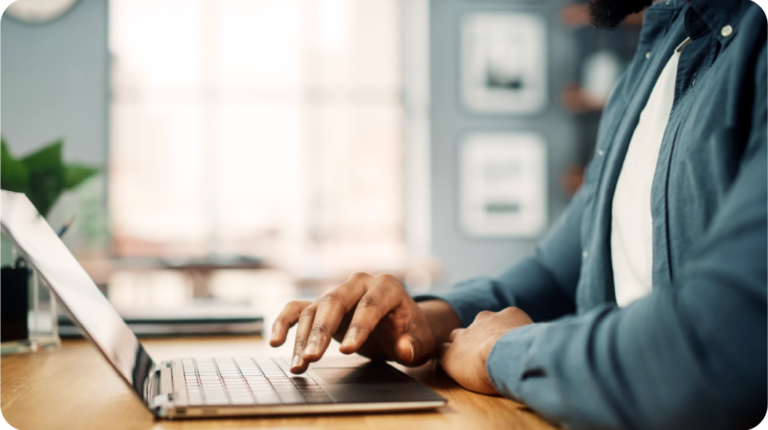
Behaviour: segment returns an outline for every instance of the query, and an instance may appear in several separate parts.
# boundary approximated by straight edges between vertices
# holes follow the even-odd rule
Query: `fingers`
[[[451,333],[449,337],[449,342],[454,342],[456,339],[456,337],[463,333],[466,330],[461,328],[460,328],[458,329],[454,329]]]
[[[348,330],[342,342],[340,349],[342,353],[349,354],[357,351],[384,316],[391,311],[401,303],[404,297],[401,289],[392,288],[386,277],[377,277],[377,284],[368,290],[358,303]]]
[[[319,301],[306,346],[302,353],[303,360],[311,363],[320,359],[329,345],[333,335],[337,330],[346,313],[350,311],[365,290],[364,284],[360,282],[347,282],[333,292],[326,295]]]
[[[302,359],[302,353],[306,345],[306,341],[309,335],[316,310],[316,306],[310,305],[301,312],[299,317],[295,340],[293,355],[290,368],[291,372],[297,374],[305,372],[308,367],[308,362]]]
[[[395,346],[395,353],[397,362],[404,365],[413,366],[419,365],[429,360],[430,356],[433,352],[434,348],[434,338],[427,322],[416,322],[410,327],[408,331],[397,338]]]
[[[295,301],[287,304],[280,314],[278,316],[273,324],[270,342],[271,347],[277,347],[281,345],[286,341],[288,331],[298,320],[301,312],[312,303],[305,301],[303,302]]]
[[[441,363],[442,364],[452,344],[453,343],[446,342],[441,345],[438,355],[438,358]]]

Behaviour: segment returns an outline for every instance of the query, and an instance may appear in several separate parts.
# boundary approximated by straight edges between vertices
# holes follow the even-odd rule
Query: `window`
[[[405,252],[403,225],[402,97],[399,0],[111,0],[110,39],[112,65],[110,185],[109,194],[114,250],[120,256],[188,257],[239,256],[263,257],[313,277],[351,270],[387,270],[401,266]]]

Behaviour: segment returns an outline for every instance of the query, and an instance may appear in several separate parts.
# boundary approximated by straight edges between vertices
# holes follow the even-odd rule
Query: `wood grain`
[[[183,421],[157,421],[88,341],[68,340],[57,350],[6,356],[0,358],[0,408],[6,421],[17,429],[75,429],[79,430],[190,429],[231,428],[235,429],[268,428],[398,429],[440,430],[459,429],[550,429],[554,428],[522,405],[506,399],[480,395],[464,390],[431,364],[414,369],[400,368],[449,399],[448,405],[432,412],[330,415],[317,416],[187,420]],[[263,339],[251,337],[218,337],[146,340],[142,342],[154,359],[195,356],[274,355]]]

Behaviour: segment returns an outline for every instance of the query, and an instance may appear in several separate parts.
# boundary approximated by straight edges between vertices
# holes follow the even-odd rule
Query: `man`
[[[321,357],[332,337],[342,342],[340,350],[416,366],[437,355],[445,371],[465,388],[482,393],[497,394],[524,402],[544,416],[573,428],[688,429],[746,429],[758,424],[766,413],[767,347],[766,312],[767,254],[766,49],[766,17],[757,5],[745,0],[668,0],[590,0],[593,23],[606,29],[617,25],[630,13],[646,10],[638,51],[604,111],[595,151],[584,184],[564,214],[530,256],[494,279],[472,279],[445,293],[411,299],[394,277],[358,274],[317,302],[290,302],[275,323],[271,343],[276,346],[285,341],[289,327],[298,323],[292,371],[299,373]]]

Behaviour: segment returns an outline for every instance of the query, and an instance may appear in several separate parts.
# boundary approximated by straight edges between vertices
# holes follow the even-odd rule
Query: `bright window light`
[[[112,0],[110,4],[111,93],[110,182],[109,196],[114,250],[120,256],[150,256],[167,258],[260,257],[295,271],[304,276],[332,276],[351,270],[396,270],[404,265],[402,110],[400,0]]]

